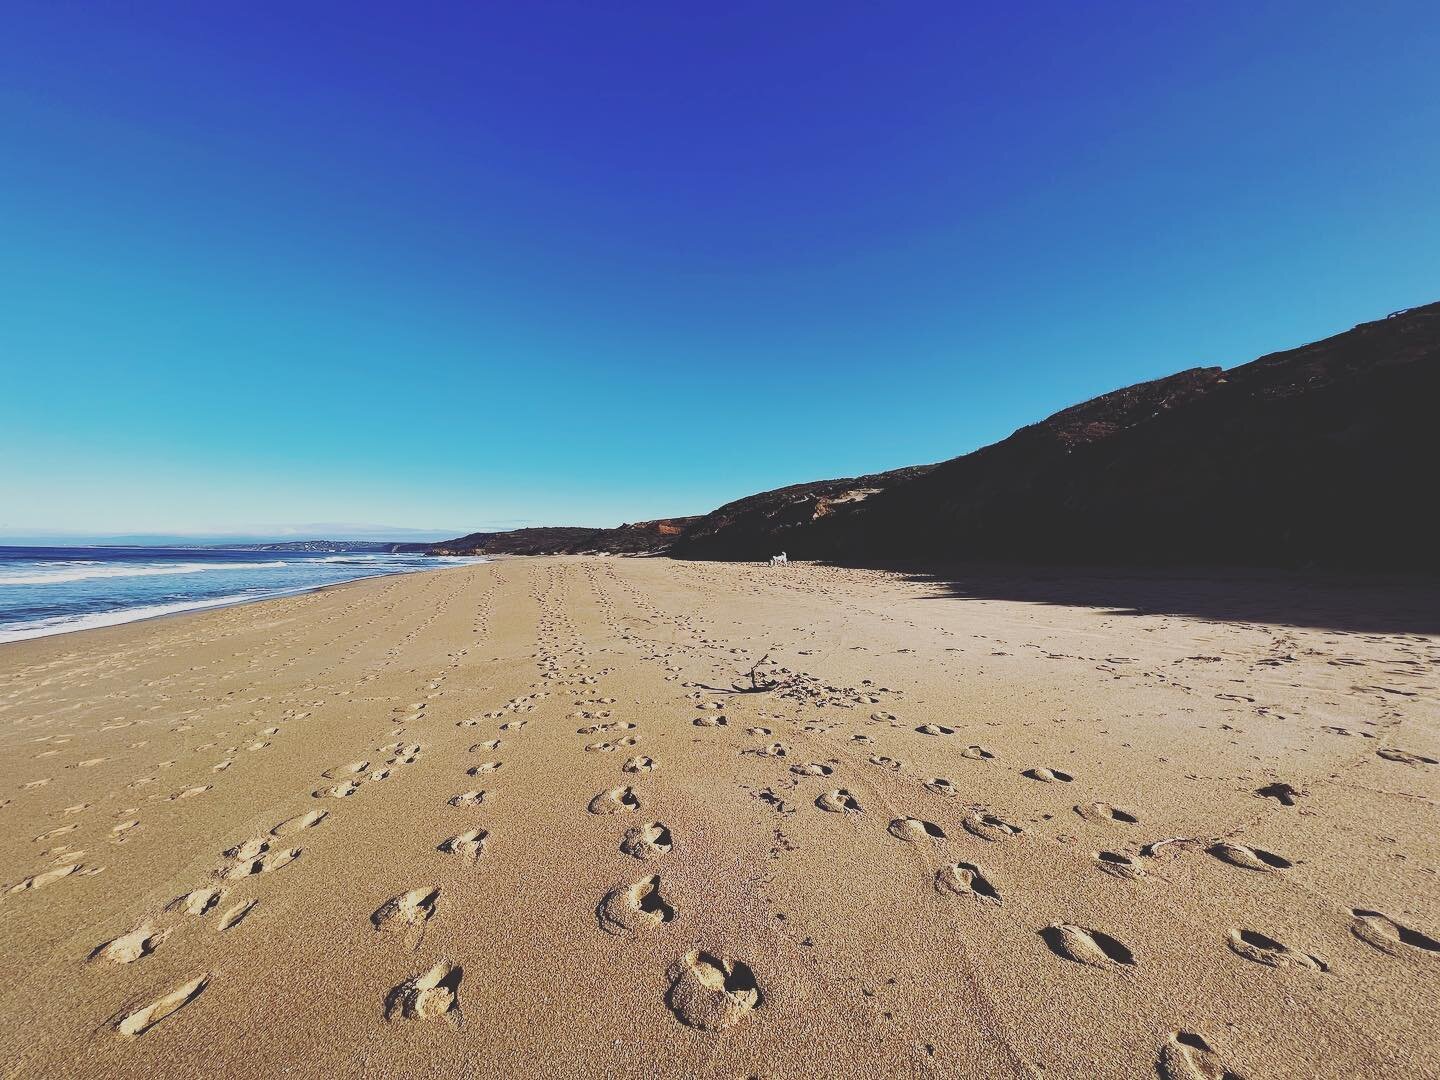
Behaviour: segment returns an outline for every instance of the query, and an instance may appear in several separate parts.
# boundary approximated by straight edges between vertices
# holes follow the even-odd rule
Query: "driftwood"
[[[762,693],[772,691],[783,685],[780,681],[768,680],[762,683],[757,674],[758,670],[769,658],[768,652],[750,668],[748,675],[750,683],[748,687],[741,682],[732,683],[732,691],[738,693]]]

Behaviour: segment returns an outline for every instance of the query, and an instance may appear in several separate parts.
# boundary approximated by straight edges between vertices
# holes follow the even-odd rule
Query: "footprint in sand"
[[[587,725],[576,730],[576,734],[589,735],[598,734],[616,730],[621,730],[635,727],[637,725],[631,724],[623,724],[618,723],[606,723]]]
[[[275,837],[287,836],[318,825],[328,818],[330,812],[322,810],[315,810],[286,820],[276,825],[271,831],[271,835]]]
[[[500,725],[498,730],[505,731],[521,731],[529,722],[525,720],[519,720],[515,721],[510,721]]]
[[[960,754],[964,758],[974,760],[992,760],[997,756],[987,749],[977,745],[972,745],[965,748]]]
[[[945,840],[945,833],[938,825],[921,819],[907,818],[892,819],[888,827],[888,832],[896,838],[908,843],[936,842]]]
[[[443,1017],[449,1020],[458,1020],[460,1012],[458,989],[464,971],[460,966],[441,961],[424,973],[395,986],[386,997],[385,1016],[388,1021],[398,1018],[415,1019]]]
[[[1127,880],[1138,880],[1147,874],[1138,859],[1128,854],[1119,852],[1101,851],[1096,854],[1097,868],[1112,876]]]
[[[720,1031],[730,1028],[763,1003],[763,998],[751,969],[741,961],[716,956],[700,950],[692,950],[671,967],[672,984],[667,997],[667,1004],[682,1023],[707,1031]]]
[[[728,721],[725,716],[711,716],[697,717],[692,720],[693,726],[710,728],[728,726]]]
[[[1324,972],[1329,970],[1328,964],[1316,956],[1298,951],[1256,931],[1244,929],[1232,929],[1227,936],[1227,942],[1232,951],[1243,958],[1272,967],[1296,966]]]
[[[1250,847],[1229,841],[1218,841],[1205,850],[1213,856],[1232,865],[1254,871],[1265,872],[1289,868],[1293,865],[1289,860],[1259,848]]]
[[[1132,952],[1120,941],[1100,931],[1072,924],[1056,924],[1041,931],[1041,936],[1049,947],[1060,956],[1080,964],[1103,968],[1112,965],[1133,966],[1135,962]]]
[[[269,850],[269,842],[262,838],[255,838],[231,847],[223,852],[223,857],[235,860],[252,860]]]
[[[370,920],[377,931],[397,931],[421,925],[436,913],[441,889],[437,886],[414,889],[390,898],[371,915]]]
[[[345,779],[361,775],[369,770],[370,762],[362,760],[348,764],[334,767],[325,771],[322,775],[328,779]]]
[[[1167,1080],[1245,1080],[1242,1075],[1230,1069],[1205,1039],[1199,1035],[1191,1032],[1178,1031],[1171,1033],[1161,1048],[1157,1065],[1160,1076]]]
[[[1024,771],[1022,775],[1042,782],[1051,783],[1057,782],[1068,783],[1073,781],[1073,775],[1061,771],[1043,767],[1036,767]]]
[[[829,812],[847,814],[859,814],[863,813],[861,805],[851,792],[845,789],[836,789],[820,795],[815,801],[815,805],[820,809]]]
[[[919,733],[932,736],[948,736],[955,734],[955,729],[947,726],[932,724],[919,725],[915,730]]]
[[[259,899],[254,899],[234,905],[219,917],[217,925],[217,931],[222,932],[229,930],[245,919],[259,904]]]
[[[657,928],[675,917],[675,909],[661,891],[660,879],[658,874],[627,885],[617,885],[606,894],[597,908],[597,917],[601,930],[614,935],[632,934]]]
[[[973,811],[963,819],[962,824],[966,831],[981,839],[996,842],[1022,835],[1024,830],[1019,826],[1008,822],[996,815],[987,812]]]
[[[208,985],[210,975],[202,975],[193,979],[141,1009],[127,1013],[114,1020],[115,1030],[123,1036],[132,1037],[141,1035],[194,1000]]]
[[[1411,950],[1433,954],[1440,954],[1440,941],[1403,925],[1381,912],[1365,909],[1352,909],[1353,920],[1350,928],[1353,935],[1362,941],[1389,955],[1399,957],[1410,954]]]
[[[486,797],[487,792],[483,790],[475,790],[454,795],[448,801],[448,806],[459,808],[477,807],[481,805]]]
[[[473,864],[483,854],[485,842],[489,835],[486,830],[477,829],[448,838],[439,845],[437,850],[445,853],[458,855]]]
[[[974,864],[962,862],[943,866],[935,873],[935,887],[937,891],[996,905],[1001,903],[1000,895],[978,866]]]
[[[655,763],[653,759],[647,756],[641,755],[628,759],[622,767],[623,771],[629,773],[647,772],[652,771],[655,767]]]
[[[196,916],[203,916],[220,902],[228,891],[217,886],[197,889],[174,900],[165,909],[170,912],[179,912]]]
[[[417,743],[393,743],[381,748],[381,752],[392,753],[391,758],[385,763],[389,765],[404,765],[414,763],[423,747]]]
[[[602,792],[593,797],[587,808],[590,814],[605,815],[640,810],[640,803],[632,788],[625,785]]]
[[[347,798],[358,792],[360,785],[353,781],[347,781],[329,788],[318,789],[311,793],[314,798]]]
[[[489,761],[484,763],[473,766],[466,770],[466,774],[472,777],[494,772],[500,769],[503,763],[496,761]]]
[[[901,771],[904,767],[903,763],[896,759],[881,755],[873,755],[867,760],[872,764],[893,771]]]
[[[128,933],[104,943],[93,950],[88,958],[91,962],[104,961],[122,964],[128,964],[151,954],[163,942],[170,932],[169,930],[156,930],[148,923],[144,923]]]
[[[661,822],[650,822],[643,826],[629,829],[623,838],[620,847],[621,852],[637,859],[646,860],[655,858],[672,850],[673,840],[671,830]]]
[[[953,782],[946,778],[934,778],[923,785],[928,791],[952,799],[958,795],[958,791]]]
[[[1140,855],[1146,858],[1172,860],[1183,854],[1205,849],[1205,841],[1199,839],[1186,837],[1173,837],[1144,844],[1140,850]]]
[[[1129,824],[1138,824],[1140,819],[1134,814],[1126,810],[1118,808],[1106,802],[1095,802],[1074,806],[1074,811],[1086,821],[1105,824],[1117,822]]]
[[[284,868],[302,856],[302,848],[292,848],[270,853],[258,858],[239,861],[216,873],[225,880],[236,880],[251,876],[268,873]]]
[[[1376,751],[1377,755],[1387,760],[1412,765],[1433,765],[1440,764],[1440,759],[1416,753],[1393,748],[1383,748]]]
[[[820,776],[831,776],[834,771],[833,767],[822,763],[811,762],[809,763],[792,765],[789,770],[797,775]]]
[[[9,887],[7,891],[10,894],[38,890],[74,874],[82,873],[83,867],[77,863],[53,868],[27,878],[16,884]],[[95,873],[100,871],[92,870],[84,873]]]
[[[469,747],[469,752],[490,751],[497,750],[501,744],[501,740],[497,739],[493,739],[474,744]]]
[[[132,830],[139,827],[140,823],[138,819],[132,819],[115,824],[111,829],[111,833],[114,838],[114,843],[122,843],[127,838],[127,834]]]

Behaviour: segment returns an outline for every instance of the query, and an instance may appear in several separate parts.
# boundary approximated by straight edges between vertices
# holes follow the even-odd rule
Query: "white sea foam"
[[[93,579],[182,575],[213,571],[242,571],[254,569],[282,567],[288,565],[285,561],[265,562],[205,563],[175,563],[159,565],[140,565],[57,562],[33,565],[9,572],[0,571],[0,587],[45,585],[66,583]]]
[[[134,607],[106,612],[57,616],[0,626],[0,644],[16,641],[121,624],[187,611],[231,605],[257,599],[252,593],[235,595],[194,601]]]
[[[7,612],[0,602],[0,644],[189,612],[298,594],[356,579],[435,569],[443,566],[489,561],[481,557],[432,558],[378,553],[328,559],[299,559],[262,562],[113,564],[72,561],[28,561],[7,574],[0,570],[0,585],[16,585],[38,579],[40,584],[88,579],[118,579],[215,570],[285,569],[280,573],[262,573],[248,592],[203,596],[201,579],[158,586],[168,602],[125,605],[126,598],[140,599],[132,590],[146,587],[99,581],[88,591],[113,595],[115,606],[106,611],[64,611],[58,601],[54,611],[44,613],[44,606],[27,600],[29,617],[15,618],[19,611]],[[349,562],[350,566],[330,565],[318,581],[304,570],[322,562]],[[236,588],[234,583],[209,579],[224,588]],[[177,598],[177,593],[198,593],[190,598]],[[63,590],[42,595],[64,597]],[[85,606],[95,607],[94,597]],[[300,573],[298,582],[292,571]]]

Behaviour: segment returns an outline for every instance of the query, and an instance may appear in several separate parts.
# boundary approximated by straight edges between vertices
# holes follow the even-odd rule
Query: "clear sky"
[[[242,531],[360,522],[451,532],[524,524],[599,524],[699,511],[770,486],[954,457],[1083,398],[1192,365],[1241,363],[1440,296],[1440,7],[1433,3],[583,3],[8,2],[0,35],[0,531]]]

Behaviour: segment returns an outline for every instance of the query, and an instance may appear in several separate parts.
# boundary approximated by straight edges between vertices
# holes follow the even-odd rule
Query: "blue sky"
[[[1198,364],[1238,364],[1440,296],[1440,15],[1434,4],[648,4],[12,3],[0,48],[0,532],[279,532],[349,522],[453,532],[523,524],[597,524],[697,511],[775,485],[953,457],[1096,393]]]

